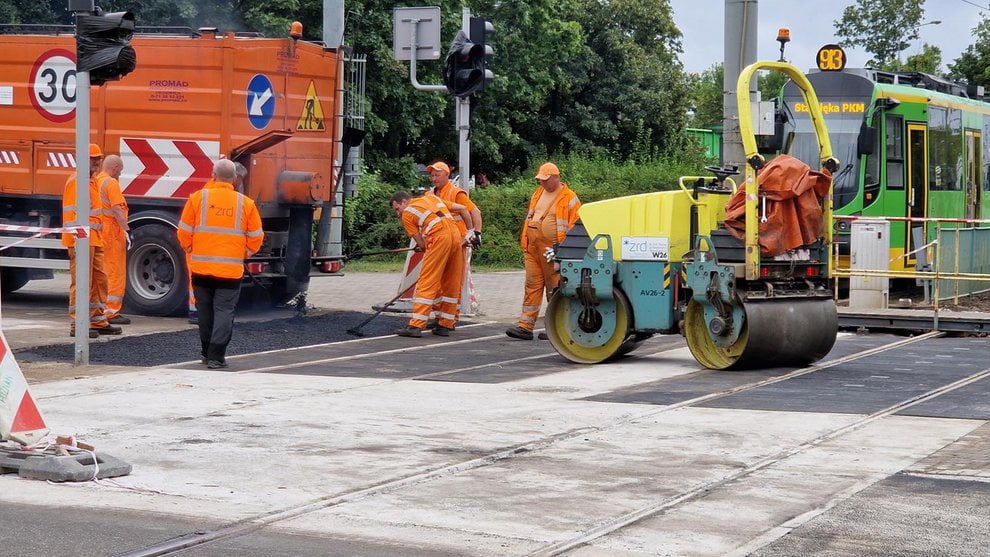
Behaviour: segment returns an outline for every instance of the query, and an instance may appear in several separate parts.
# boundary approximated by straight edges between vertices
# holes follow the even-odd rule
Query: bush
[[[679,158],[641,162],[616,162],[606,158],[566,157],[556,161],[562,172],[562,180],[576,192],[583,203],[635,194],[676,189],[678,177],[685,175],[705,175],[702,167],[711,162],[691,152]],[[530,198],[538,184],[533,178],[538,162],[533,164],[534,169],[522,175],[471,191],[472,200],[478,204],[484,218],[483,247],[473,255],[473,264],[482,266],[522,268],[522,254],[519,245],[519,236]],[[387,204],[392,194],[403,187],[386,183],[373,174],[366,174],[359,183],[357,197],[347,200],[345,205],[346,245],[348,253],[408,246],[408,238]],[[417,178],[404,178],[406,188]]]

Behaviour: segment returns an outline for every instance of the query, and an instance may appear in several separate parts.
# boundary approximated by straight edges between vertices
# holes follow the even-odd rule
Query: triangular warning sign
[[[326,129],[324,121],[324,113],[316,91],[315,82],[311,80],[301,114],[297,124],[297,130],[302,131],[322,131]]]
[[[25,392],[10,429],[12,434],[30,432],[37,430],[43,430],[47,429],[46,425],[32,397],[29,392]]]

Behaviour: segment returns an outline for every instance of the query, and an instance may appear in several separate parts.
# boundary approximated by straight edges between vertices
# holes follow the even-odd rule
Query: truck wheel
[[[0,290],[4,294],[13,292],[25,286],[30,280],[27,269],[15,268],[2,268],[0,271]]]
[[[134,229],[131,234],[132,245],[127,258],[127,285],[125,303],[130,311],[143,315],[166,316],[182,314],[187,310],[188,282],[185,255],[178,243],[174,228],[159,224],[147,224]]]

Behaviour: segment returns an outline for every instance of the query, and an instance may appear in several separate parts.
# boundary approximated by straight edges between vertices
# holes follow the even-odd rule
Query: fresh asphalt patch
[[[234,330],[227,354],[231,356],[336,342],[360,338],[346,332],[371,316],[367,313],[338,311],[319,315],[284,318],[265,321],[235,321]],[[191,324],[187,330],[143,335],[128,335],[125,324],[124,334],[107,342],[90,343],[90,364],[141,367],[157,366],[200,359],[200,343],[198,329]],[[73,361],[74,347],[67,336],[67,344],[40,347],[17,353],[18,360],[26,361]],[[365,337],[389,335],[407,323],[407,318],[382,314],[360,329]]]

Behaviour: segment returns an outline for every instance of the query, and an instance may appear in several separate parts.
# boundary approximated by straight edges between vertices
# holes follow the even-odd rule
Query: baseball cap
[[[427,172],[438,171],[443,171],[449,174],[450,170],[449,166],[445,163],[441,161],[437,161],[426,167]]]
[[[539,180],[544,180],[548,179],[552,175],[559,176],[560,173],[558,168],[555,164],[550,162],[547,162],[540,166],[535,178]]]
[[[89,146],[89,154],[90,158],[100,158],[104,156],[98,144],[91,143]]]

